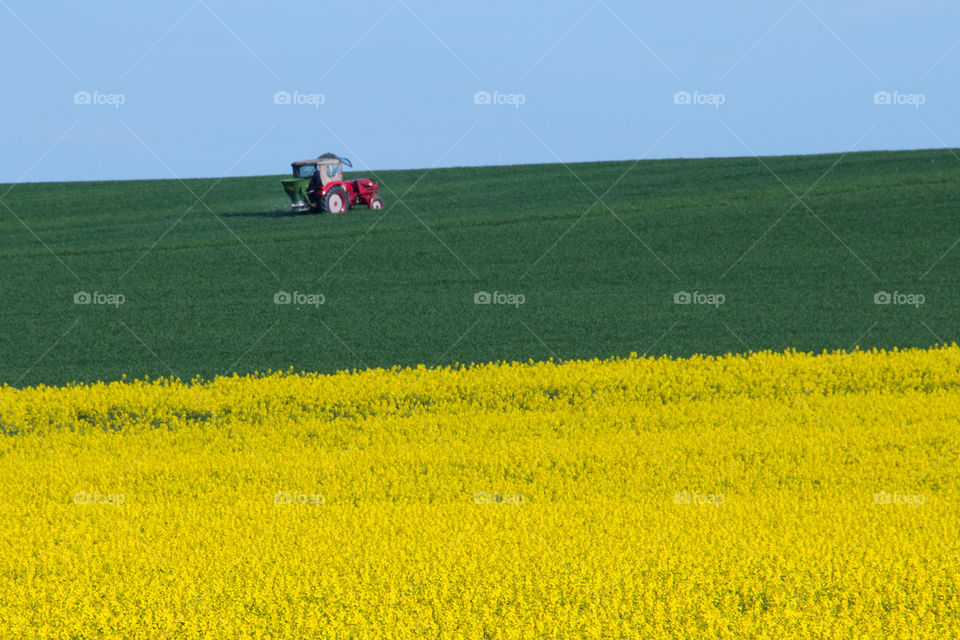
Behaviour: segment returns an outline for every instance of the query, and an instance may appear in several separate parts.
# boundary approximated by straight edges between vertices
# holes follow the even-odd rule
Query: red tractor
[[[338,215],[351,208],[363,205],[371,209],[380,210],[384,205],[382,198],[377,195],[379,187],[377,182],[367,178],[344,180],[342,165],[353,168],[349,159],[339,157],[331,153],[326,153],[315,159],[292,162],[293,178],[282,180],[283,187],[292,201],[292,210],[296,212],[324,212]]]

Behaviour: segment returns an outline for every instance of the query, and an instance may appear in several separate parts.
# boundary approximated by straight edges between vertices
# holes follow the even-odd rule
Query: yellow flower
[[[166,378],[0,391],[0,638],[615,638],[749,638],[960,637],[960,513],[955,507],[960,483],[960,347],[809,355],[790,351],[682,359],[646,358],[381,369],[325,375],[289,371],[184,382]]]

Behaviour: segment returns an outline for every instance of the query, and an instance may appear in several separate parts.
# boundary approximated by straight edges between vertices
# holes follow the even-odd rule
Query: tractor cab
[[[315,159],[292,162],[293,177],[298,179],[309,178],[312,185],[324,187],[330,183],[343,181],[343,173],[342,164],[352,168],[351,162],[346,158],[341,158],[331,153],[326,153]]]

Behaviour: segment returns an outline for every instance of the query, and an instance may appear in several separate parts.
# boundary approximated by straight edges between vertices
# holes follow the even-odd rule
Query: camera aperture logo
[[[679,91],[673,94],[673,101],[675,105],[711,106],[718,110],[726,101],[726,94],[718,93],[704,93],[697,91],[690,92],[688,91]]]
[[[113,306],[116,308],[125,303],[125,296],[120,293],[105,293],[97,291],[91,293],[84,291],[79,291],[74,294],[73,299],[74,304],[81,305],[98,305]]]
[[[325,303],[325,298],[324,294],[318,293],[302,293],[296,290],[292,293],[280,290],[274,294],[274,304],[279,305],[285,305],[308,306],[313,306],[317,308]]]
[[[513,306],[516,308],[525,303],[525,296],[521,293],[507,293],[496,291],[492,293],[485,291],[479,291],[474,294],[474,305],[504,305]]]
[[[874,294],[874,305],[914,306],[916,308],[924,304],[926,300],[924,295],[919,293],[905,293],[896,291],[892,292],[883,291],[879,291]]]
[[[311,106],[317,109],[326,102],[325,94],[315,93],[303,93],[299,91],[278,91],[273,96],[273,104],[280,105]]]
[[[488,91],[478,91],[473,97],[474,104],[481,105],[512,106],[517,109],[526,103],[526,98],[525,94],[515,93],[504,93],[497,91],[490,92]]]
[[[674,294],[673,299],[675,305],[704,305],[713,306],[716,308],[725,303],[725,295],[721,293],[712,293],[679,291]]]
[[[118,109],[126,102],[126,98],[125,94],[119,93],[103,93],[99,91],[91,91],[81,90],[72,95],[74,104],[79,105],[110,106]]]
[[[883,90],[875,93],[873,99],[874,104],[888,106],[912,106],[918,109],[927,102],[925,94],[917,93],[904,93],[897,91],[892,92]]]

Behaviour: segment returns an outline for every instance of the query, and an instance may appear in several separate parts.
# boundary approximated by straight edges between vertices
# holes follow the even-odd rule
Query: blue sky
[[[160,3],[0,0],[0,52],[4,59],[4,90],[0,95],[0,182],[257,175],[285,173],[291,160],[331,151],[353,158],[356,168],[382,169],[649,158],[772,155],[960,146],[957,117],[960,100],[960,3],[943,0],[769,0],[761,3],[655,2],[612,0],[459,3],[419,0],[274,4],[218,0],[170,0]]]

